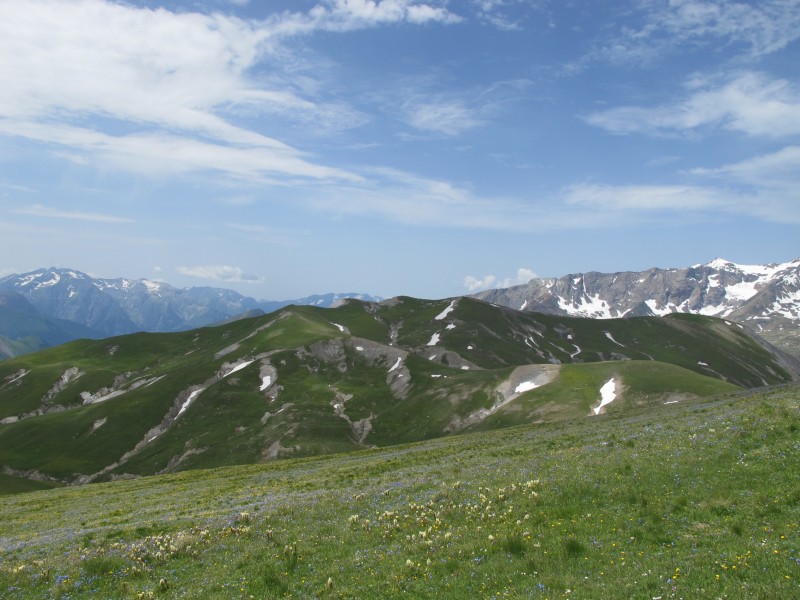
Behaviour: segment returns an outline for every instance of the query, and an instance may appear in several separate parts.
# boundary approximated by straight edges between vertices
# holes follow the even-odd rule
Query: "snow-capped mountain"
[[[680,269],[664,269],[654,268],[640,272],[599,273],[595,272],[572,274],[556,279],[534,279],[524,285],[481,292],[474,296],[490,302],[523,310],[592,318],[610,318],[657,315],[661,316],[674,312],[694,313],[723,318],[747,325],[770,341],[796,354],[800,347],[800,259],[784,263],[765,265],[740,265],[721,259],[716,259],[708,263]]]
[[[290,304],[311,304],[324,307],[331,306],[347,297],[357,297],[372,300],[376,299],[363,294],[330,294],[280,302],[255,300],[228,289],[205,287],[177,288],[165,283],[142,279],[134,280],[121,278],[111,279],[94,278],[84,273],[69,269],[49,268],[0,278],[0,292],[20,294],[44,316],[70,321],[89,327],[105,336],[117,335],[139,331],[162,332],[184,330],[220,322],[240,314],[261,310],[268,312]]]

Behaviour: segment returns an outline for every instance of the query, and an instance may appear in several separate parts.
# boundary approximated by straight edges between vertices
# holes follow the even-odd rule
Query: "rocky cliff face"
[[[707,264],[679,269],[663,269],[655,268],[640,272],[597,273],[593,272],[567,275],[558,279],[533,279],[527,284],[504,289],[491,290],[479,293],[475,297],[497,304],[521,310],[595,318],[612,318],[642,316],[661,316],[674,312],[694,313],[723,318],[746,325],[782,349],[800,356],[800,259],[785,263],[766,265],[739,265],[720,258]]]

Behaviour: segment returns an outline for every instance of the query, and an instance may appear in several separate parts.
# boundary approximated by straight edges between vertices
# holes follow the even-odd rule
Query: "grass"
[[[800,472],[800,390],[794,385],[757,393],[719,396],[711,400],[660,405],[540,426],[525,426],[438,439],[384,449],[168,475],[0,497],[0,594],[4,598],[367,598],[432,597],[443,598],[787,598],[800,596],[800,495],[796,485]]]

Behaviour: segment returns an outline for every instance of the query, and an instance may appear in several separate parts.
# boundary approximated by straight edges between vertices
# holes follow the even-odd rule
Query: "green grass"
[[[62,484],[45,481],[38,481],[29,479],[0,473],[0,495],[6,495],[24,493],[40,490],[50,489],[58,487]]]
[[[788,386],[754,394],[725,395],[711,400],[661,405],[540,426],[525,426],[445,438],[391,448],[249,466],[185,472],[162,476],[0,497],[0,586],[4,598],[251,598],[523,598],[788,598],[800,595],[800,494],[797,489],[800,465],[794,458],[800,443],[800,389]]]

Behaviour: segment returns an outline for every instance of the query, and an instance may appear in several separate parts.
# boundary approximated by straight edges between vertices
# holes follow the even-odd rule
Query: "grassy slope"
[[[676,394],[702,396],[731,389],[729,384],[702,375],[716,375],[741,386],[780,382],[788,379],[767,353],[735,326],[702,317],[597,321],[533,315],[461,298],[444,319],[436,320],[451,302],[402,298],[395,304],[374,305],[351,302],[333,310],[298,306],[271,315],[188,332],[169,334],[138,334],[97,341],[79,341],[0,364],[0,418],[38,410],[46,393],[68,368],[78,368],[84,373],[48,401],[51,407],[69,409],[0,426],[0,463],[21,470],[33,469],[65,479],[101,471],[140,443],[152,428],[174,413],[193,385],[206,388],[168,430],[108,475],[138,474],[256,462],[279,457],[322,454],[356,449],[355,433],[348,422],[334,414],[333,405],[348,396],[345,410],[351,422],[370,418],[371,430],[363,443],[382,446],[442,436],[453,420],[493,406],[496,388],[518,364],[565,362],[557,382],[529,393],[487,418],[477,429],[586,415],[599,400],[599,389],[610,376],[620,376],[626,390],[608,410],[613,411],[643,403],[659,403]],[[98,404],[82,405],[81,393],[108,387],[121,375],[129,382],[162,379]],[[399,351],[410,385],[404,396],[391,387],[388,374]],[[277,368],[277,385],[267,395],[259,390],[262,360]],[[380,344],[382,357],[369,360],[357,352],[350,336]],[[209,384],[226,364],[269,354],[231,376]],[[436,332],[441,337],[437,348],[450,351],[450,356],[431,361],[428,343]],[[448,364],[456,354],[482,369],[450,368]],[[1,383],[21,369],[31,372],[11,385]]]
[[[6,598],[179,597],[206,598],[526,597],[557,598],[787,598],[800,596],[800,494],[797,489],[800,465],[795,459],[800,433],[800,389],[786,387],[752,395],[729,395],[710,401],[656,407],[538,426],[525,426],[446,438],[394,448],[252,466],[190,472],[0,498],[0,586]]]

